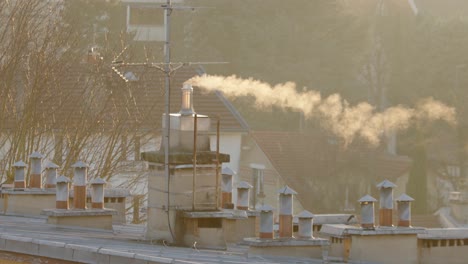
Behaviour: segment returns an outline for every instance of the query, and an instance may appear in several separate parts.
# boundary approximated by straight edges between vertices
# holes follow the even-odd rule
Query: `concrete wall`
[[[37,216],[41,215],[42,210],[48,208],[55,208],[56,204],[56,193],[38,194],[29,194],[25,191],[17,194],[3,194],[3,213],[6,214],[18,215],[29,216]]]
[[[380,263],[399,263],[414,264],[418,263],[418,246],[416,233],[412,235],[354,235],[352,236],[349,260],[352,261],[362,261]]]
[[[166,208],[167,201],[166,184],[166,180],[164,176],[164,171],[161,167],[151,172],[148,181],[148,200],[147,223],[147,233],[146,235],[148,239],[163,239],[168,241],[172,241],[172,237],[169,229]],[[170,185],[170,208],[170,219],[171,227],[175,228],[176,217],[174,208],[183,209],[192,209],[192,191],[193,171],[191,165],[184,166],[172,167],[172,171]],[[215,172],[215,164],[211,166],[197,169],[196,188],[196,210],[201,210],[214,209],[215,201],[215,185],[216,181]]]
[[[463,241],[457,240],[453,240],[452,245],[447,239],[443,245],[441,240],[425,240],[428,241],[423,244],[421,240],[419,244],[420,256],[420,263],[425,264],[430,264],[449,263],[458,264],[467,263],[466,254],[468,249],[468,245],[463,245]],[[433,241],[438,246],[427,246],[428,244],[432,245]]]
[[[104,229],[112,230],[112,215],[103,215],[101,216],[92,215],[88,216],[68,216],[64,217],[58,216],[49,216],[47,222],[47,223],[56,225],[71,226],[77,226],[89,228]]]
[[[223,219],[223,229],[224,235],[226,242],[231,243],[238,243],[244,240],[242,238],[253,237],[258,237],[259,225],[259,217],[252,216],[247,219]]]

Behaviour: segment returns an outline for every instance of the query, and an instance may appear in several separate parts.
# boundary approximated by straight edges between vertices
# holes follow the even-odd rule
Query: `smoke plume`
[[[366,102],[351,106],[336,93],[323,99],[318,91],[311,91],[297,92],[295,83],[289,82],[272,86],[264,82],[252,79],[242,79],[235,76],[224,77],[220,76],[203,75],[194,77],[186,82],[207,90],[221,90],[225,95],[234,97],[247,96],[254,96],[256,107],[260,109],[267,107],[275,106],[302,111],[306,118],[318,118],[325,127],[344,140],[346,144],[351,142],[355,137],[360,137],[375,145],[379,143],[383,133],[393,132],[405,129],[415,122],[426,121],[442,120],[455,125],[455,109],[431,98],[424,99],[418,102],[414,108],[410,108],[403,106],[396,106],[388,108],[382,112],[377,112],[373,106]]]

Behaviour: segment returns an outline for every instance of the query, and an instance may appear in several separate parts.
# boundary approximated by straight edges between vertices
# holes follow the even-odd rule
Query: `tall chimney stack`
[[[279,196],[279,236],[282,238],[291,238],[293,233],[293,195],[298,194],[292,189],[287,185],[278,190]]]
[[[13,166],[15,170],[14,175],[14,188],[17,189],[23,189],[26,187],[25,180],[25,169],[27,166],[23,161],[19,161],[15,163],[14,162]]]
[[[379,218],[379,222],[380,226],[385,226],[389,227],[393,226],[392,223],[393,201],[393,189],[397,186],[391,182],[387,180],[384,180],[384,181],[378,184],[377,187],[380,191],[380,201]]]
[[[229,209],[233,209],[232,198],[232,188],[233,188],[232,184],[233,180],[233,176],[235,175],[235,172],[231,169],[228,167],[226,167],[222,169],[222,208]]]
[[[74,174],[73,183],[74,193],[73,204],[75,209],[86,209],[86,193],[87,175],[88,165],[81,161],[79,161],[73,165],[72,166],[74,169]]]
[[[414,200],[413,198],[405,194],[403,194],[396,200],[397,202],[397,207],[399,219],[398,222],[398,227],[410,227],[411,225],[411,204]]]
[[[249,208],[249,201],[250,197],[249,196],[249,192],[252,187],[253,186],[244,181],[240,181],[237,188],[237,199],[237,209],[240,210],[248,210]]]
[[[273,207],[268,205],[264,205],[258,208],[260,212],[260,224],[259,237],[262,239],[273,239]]]
[[[378,201],[370,195],[367,195],[358,200],[361,206],[361,227],[364,229],[374,229],[375,227],[375,220],[374,203]]]

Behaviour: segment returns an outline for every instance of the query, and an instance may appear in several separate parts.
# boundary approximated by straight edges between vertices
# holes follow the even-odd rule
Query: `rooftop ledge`
[[[193,152],[179,152],[171,151],[169,155],[169,163],[177,165],[178,164],[193,164]],[[165,160],[165,155],[164,151],[150,151],[141,153],[141,158],[146,161],[156,163],[164,164]],[[216,151],[201,151],[197,153],[196,158],[197,160],[197,164],[211,164],[215,163],[216,157]],[[230,158],[229,154],[219,153],[219,163],[229,162]]]
[[[188,218],[217,218],[238,219],[246,219],[248,215],[246,211],[240,210],[227,210],[225,209],[221,211],[208,211],[188,212],[184,212],[183,217]]]
[[[330,243],[328,239],[316,238],[312,238],[308,239],[304,238],[289,238],[267,239],[261,239],[256,237],[254,238],[244,238],[243,243],[250,246],[259,247],[286,247],[309,246],[328,246]]]
[[[377,227],[374,229],[362,229],[364,228],[348,225],[338,224],[336,225],[328,224],[322,226],[320,233],[322,234],[335,236],[342,237],[348,235],[359,235],[363,236],[384,235],[408,235],[412,234],[416,235],[418,234],[425,233],[427,229],[420,227]]]
[[[101,216],[116,215],[117,211],[113,209],[88,209],[84,210],[74,209],[69,210],[63,209],[44,209],[41,214],[43,215],[50,216],[58,217],[75,216]]]

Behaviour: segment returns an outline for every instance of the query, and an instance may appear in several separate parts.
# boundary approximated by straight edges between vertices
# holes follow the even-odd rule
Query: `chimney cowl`
[[[231,169],[232,168],[226,167],[222,169],[222,173],[220,174],[227,175],[234,175],[237,173]]]
[[[58,169],[59,167],[58,165],[52,162],[48,162],[45,167],[45,169]]]
[[[279,195],[280,194],[287,195],[296,195],[297,193],[296,191],[291,188],[287,185],[285,185],[285,186],[278,190]]]
[[[44,157],[41,153],[37,152],[32,152],[34,153],[30,154],[29,158],[42,159]]]
[[[411,202],[415,201],[414,199],[406,194],[402,194],[399,198],[396,199],[397,202]]]
[[[26,163],[25,163],[21,160],[13,164],[13,167],[18,168],[23,168],[27,167]]]
[[[387,188],[395,188],[398,186],[393,183],[385,179],[385,180],[378,184],[377,187],[378,189]]]

